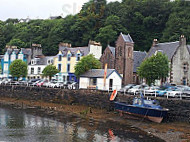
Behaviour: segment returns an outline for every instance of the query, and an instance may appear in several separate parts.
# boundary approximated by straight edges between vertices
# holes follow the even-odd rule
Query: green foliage
[[[19,59],[15,60],[11,63],[11,64],[9,68],[10,72],[10,75],[11,73],[12,77],[16,77],[17,79],[21,77],[26,77],[27,75],[27,66],[26,62],[23,61]]]
[[[82,58],[75,66],[75,75],[78,77],[82,74],[91,69],[99,69],[101,68],[101,64],[99,60],[98,60],[91,54],[89,55],[88,55]]]
[[[51,79],[55,74],[59,73],[59,72],[56,68],[56,67],[52,65],[47,65],[49,66],[46,66],[42,72],[43,74],[43,76],[48,77],[49,77],[50,81]]]
[[[101,42],[104,49],[106,48],[107,44],[110,44],[110,42],[114,42],[115,41],[117,36],[117,32],[112,29],[114,28],[110,25],[106,26],[102,28],[100,28],[99,33],[96,37],[96,40]]]
[[[2,50],[5,46],[9,42],[14,39],[21,39],[25,44],[26,42],[26,47],[30,47],[31,43],[38,43],[42,44],[43,48],[43,53],[46,55],[56,55],[58,51],[58,44],[61,42],[66,42],[71,43],[73,47],[78,46],[86,46],[90,40],[97,40],[101,42],[105,49],[108,43],[115,47],[115,41],[120,32],[127,34],[128,33],[131,35],[135,43],[135,50],[148,51],[151,46],[153,39],[157,38],[160,42],[167,41],[177,41],[181,34],[186,36],[189,41],[190,27],[189,25],[190,21],[190,3],[186,1],[177,0],[171,3],[169,0],[122,0],[122,2],[115,2],[107,3],[106,0],[89,0],[89,2],[85,3],[79,13],[75,15],[70,15],[64,18],[59,17],[58,19],[50,20],[32,20],[27,23],[19,23],[17,19],[9,19],[4,22],[0,21],[0,51],[2,54]]]
[[[27,46],[27,44],[19,39],[12,39],[7,45],[13,46],[17,46],[19,48],[26,48]]]
[[[148,85],[150,85],[155,82],[155,80],[164,78],[168,76],[169,70],[169,64],[168,57],[166,55],[161,53],[162,52],[159,52],[155,55],[151,56],[151,57],[146,59],[141,63],[140,67],[139,67],[137,72],[138,74],[141,78],[145,78],[147,82]]]

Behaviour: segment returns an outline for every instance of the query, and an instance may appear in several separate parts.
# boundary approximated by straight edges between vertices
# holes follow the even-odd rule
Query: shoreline
[[[109,112],[107,110],[103,109],[98,109],[86,106],[75,104],[77,105],[68,105],[52,103],[45,102],[39,101],[32,101],[20,99],[11,98],[7,98],[1,97],[0,100],[0,104],[10,106],[15,106],[20,109],[34,109],[38,112],[41,108],[42,111],[44,108],[44,113],[50,116],[55,116],[56,118],[56,114],[61,113],[65,113],[68,115],[75,116],[87,119],[93,119],[93,120],[102,122],[111,121],[128,126],[137,128],[145,132],[150,135],[152,135],[161,139],[167,142],[186,142],[190,141],[190,125],[189,123],[169,122],[170,123],[164,122],[160,124],[154,123],[143,119],[129,118],[120,117],[119,114],[113,111]]]

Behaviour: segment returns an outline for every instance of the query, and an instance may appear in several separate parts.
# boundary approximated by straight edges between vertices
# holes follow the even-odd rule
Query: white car
[[[142,86],[141,85],[137,85],[132,88],[128,90],[129,95],[130,94],[134,94],[134,95],[139,91]]]
[[[51,82],[49,85],[49,87],[54,88],[59,88],[63,87],[63,83],[57,82]]]
[[[146,94],[152,95],[155,95],[157,90],[160,88],[156,86],[152,86],[150,87],[145,87],[143,91],[143,92],[146,96]]]
[[[183,93],[182,89],[176,89],[174,90],[170,90],[166,92],[168,93],[164,94],[169,97],[180,97],[180,94],[182,97]]]

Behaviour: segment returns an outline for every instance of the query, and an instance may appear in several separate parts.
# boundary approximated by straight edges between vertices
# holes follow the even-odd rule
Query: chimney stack
[[[180,45],[186,45],[186,39],[184,35],[180,35],[182,36],[179,38]]]
[[[153,42],[152,47],[156,46],[158,44],[158,40],[156,39],[154,39]]]

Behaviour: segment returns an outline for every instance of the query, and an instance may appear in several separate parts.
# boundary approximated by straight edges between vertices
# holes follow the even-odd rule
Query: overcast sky
[[[69,14],[75,14],[79,12],[83,4],[89,1],[90,0],[0,0],[0,20],[4,20],[3,21],[9,18],[17,18],[19,19],[28,17],[32,19],[40,18],[45,19],[49,18],[51,16],[57,16],[62,15],[63,17]],[[115,1],[122,1],[120,0],[107,0],[108,2]]]

